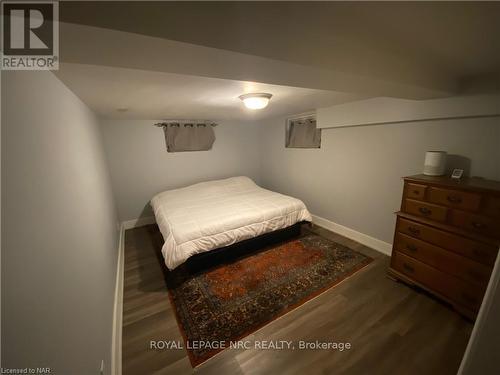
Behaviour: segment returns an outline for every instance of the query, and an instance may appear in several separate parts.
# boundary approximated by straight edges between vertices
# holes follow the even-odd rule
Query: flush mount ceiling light
[[[250,94],[245,94],[238,97],[243,101],[243,102],[246,107],[250,109],[261,109],[265,108],[268,104],[270,99],[272,96],[272,94],[264,93],[248,93]]]

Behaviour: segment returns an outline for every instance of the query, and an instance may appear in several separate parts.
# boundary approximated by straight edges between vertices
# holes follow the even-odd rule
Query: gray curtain
[[[165,135],[167,150],[169,152],[198,151],[203,151],[210,150],[215,140],[215,134],[212,126],[208,124],[169,124],[163,127]]]
[[[321,129],[316,129],[316,123],[315,119],[302,119],[298,120],[292,120],[289,125],[288,134],[286,145],[287,148],[320,148],[321,142]]]

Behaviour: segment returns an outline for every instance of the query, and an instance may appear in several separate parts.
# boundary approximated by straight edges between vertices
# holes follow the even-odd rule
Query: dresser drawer
[[[492,268],[436,246],[401,233],[397,233],[396,235],[394,248],[398,251],[418,260],[426,264],[466,281],[485,286],[489,280]]]
[[[425,194],[427,186],[425,185],[409,183],[405,183],[405,197],[413,199],[422,200],[425,198]]]
[[[466,230],[471,231],[493,237],[500,238],[500,220],[495,219],[479,215],[457,210],[453,210],[451,217],[451,223],[456,226],[462,228]]]
[[[463,178],[458,181],[447,176],[416,175],[404,177],[404,190],[401,205],[401,212],[397,212],[397,220],[389,274],[392,278],[417,285],[451,303],[457,311],[470,318],[475,318],[480,305],[499,251],[500,239],[500,182],[479,178]]]
[[[500,218],[500,197],[494,196],[489,196],[486,201],[486,203],[484,207],[484,213],[492,217]]]
[[[445,207],[410,199],[405,199],[405,211],[411,214],[427,218],[428,219],[443,222],[445,222],[447,218],[448,209]]]
[[[495,246],[472,240],[422,224],[398,217],[396,228],[397,231],[422,240],[467,257],[471,259],[487,265],[494,265],[498,250]]]
[[[460,191],[458,190],[446,189],[434,187],[429,187],[428,196],[428,201],[435,203],[466,210],[478,211],[481,201],[481,195],[474,193]]]
[[[391,264],[392,268],[405,275],[409,278],[461,305],[475,311],[479,309],[485,289],[482,287],[477,287],[462,281],[455,277],[442,272],[417,260],[398,252],[393,255]]]

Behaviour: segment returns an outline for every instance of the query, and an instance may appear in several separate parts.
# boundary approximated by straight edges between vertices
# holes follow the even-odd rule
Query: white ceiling
[[[362,96],[331,91],[301,88],[195,76],[101,66],[66,63],[61,63],[59,71],[53,72],[97,114],[106,118],[149,119],[199,119],[222,120],[254,120],[283,115],[297,114],[318,108],[360,99]],[[267,92],[273,95],[268,107],[262,110],[253,111],[245,108],[238,96],[250,92]],[[128,111],[118,111],[124,107]]]
[[[411,99],[426,99],[500,89],[500,2],[132,2],[114,1],[110,2],[62,2],[60,6],[60,34],[61,64],[57,76],[100,116],[111,118],[191,118],[252,120],[282,115],[288,115],[369,97],[384,96]],[[260,111],[251,111],[244,108],[237,96],[248,92],[268,92],[274,95],[268,108]],[[123,113],[118,108],[128,108]]]
[[[361,2],[355,1],[291,2],[164,2],[132,2],[115,1],[111,2],[62,2],[61,7],[61,21],[118,30],[300,64],[410,84],[437,85],[445,76],[459,83],[478,77],[493,76],[500,71],[500,2],[464,1],[439,1]]]

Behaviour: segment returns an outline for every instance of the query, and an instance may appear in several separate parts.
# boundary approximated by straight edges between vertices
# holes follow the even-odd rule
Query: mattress
[[[222,247],[280,229],[288,227],[300,221],[311,221],[311,216],[303,202],[298,199],[261,188],[248,177],[241,176],[226,179],[199,183],[183,188],[165,191],[156,195],[151,201],[156,221],[165,241],[162,250],[166,266],[170,269],[174,269],[193,255]]]

